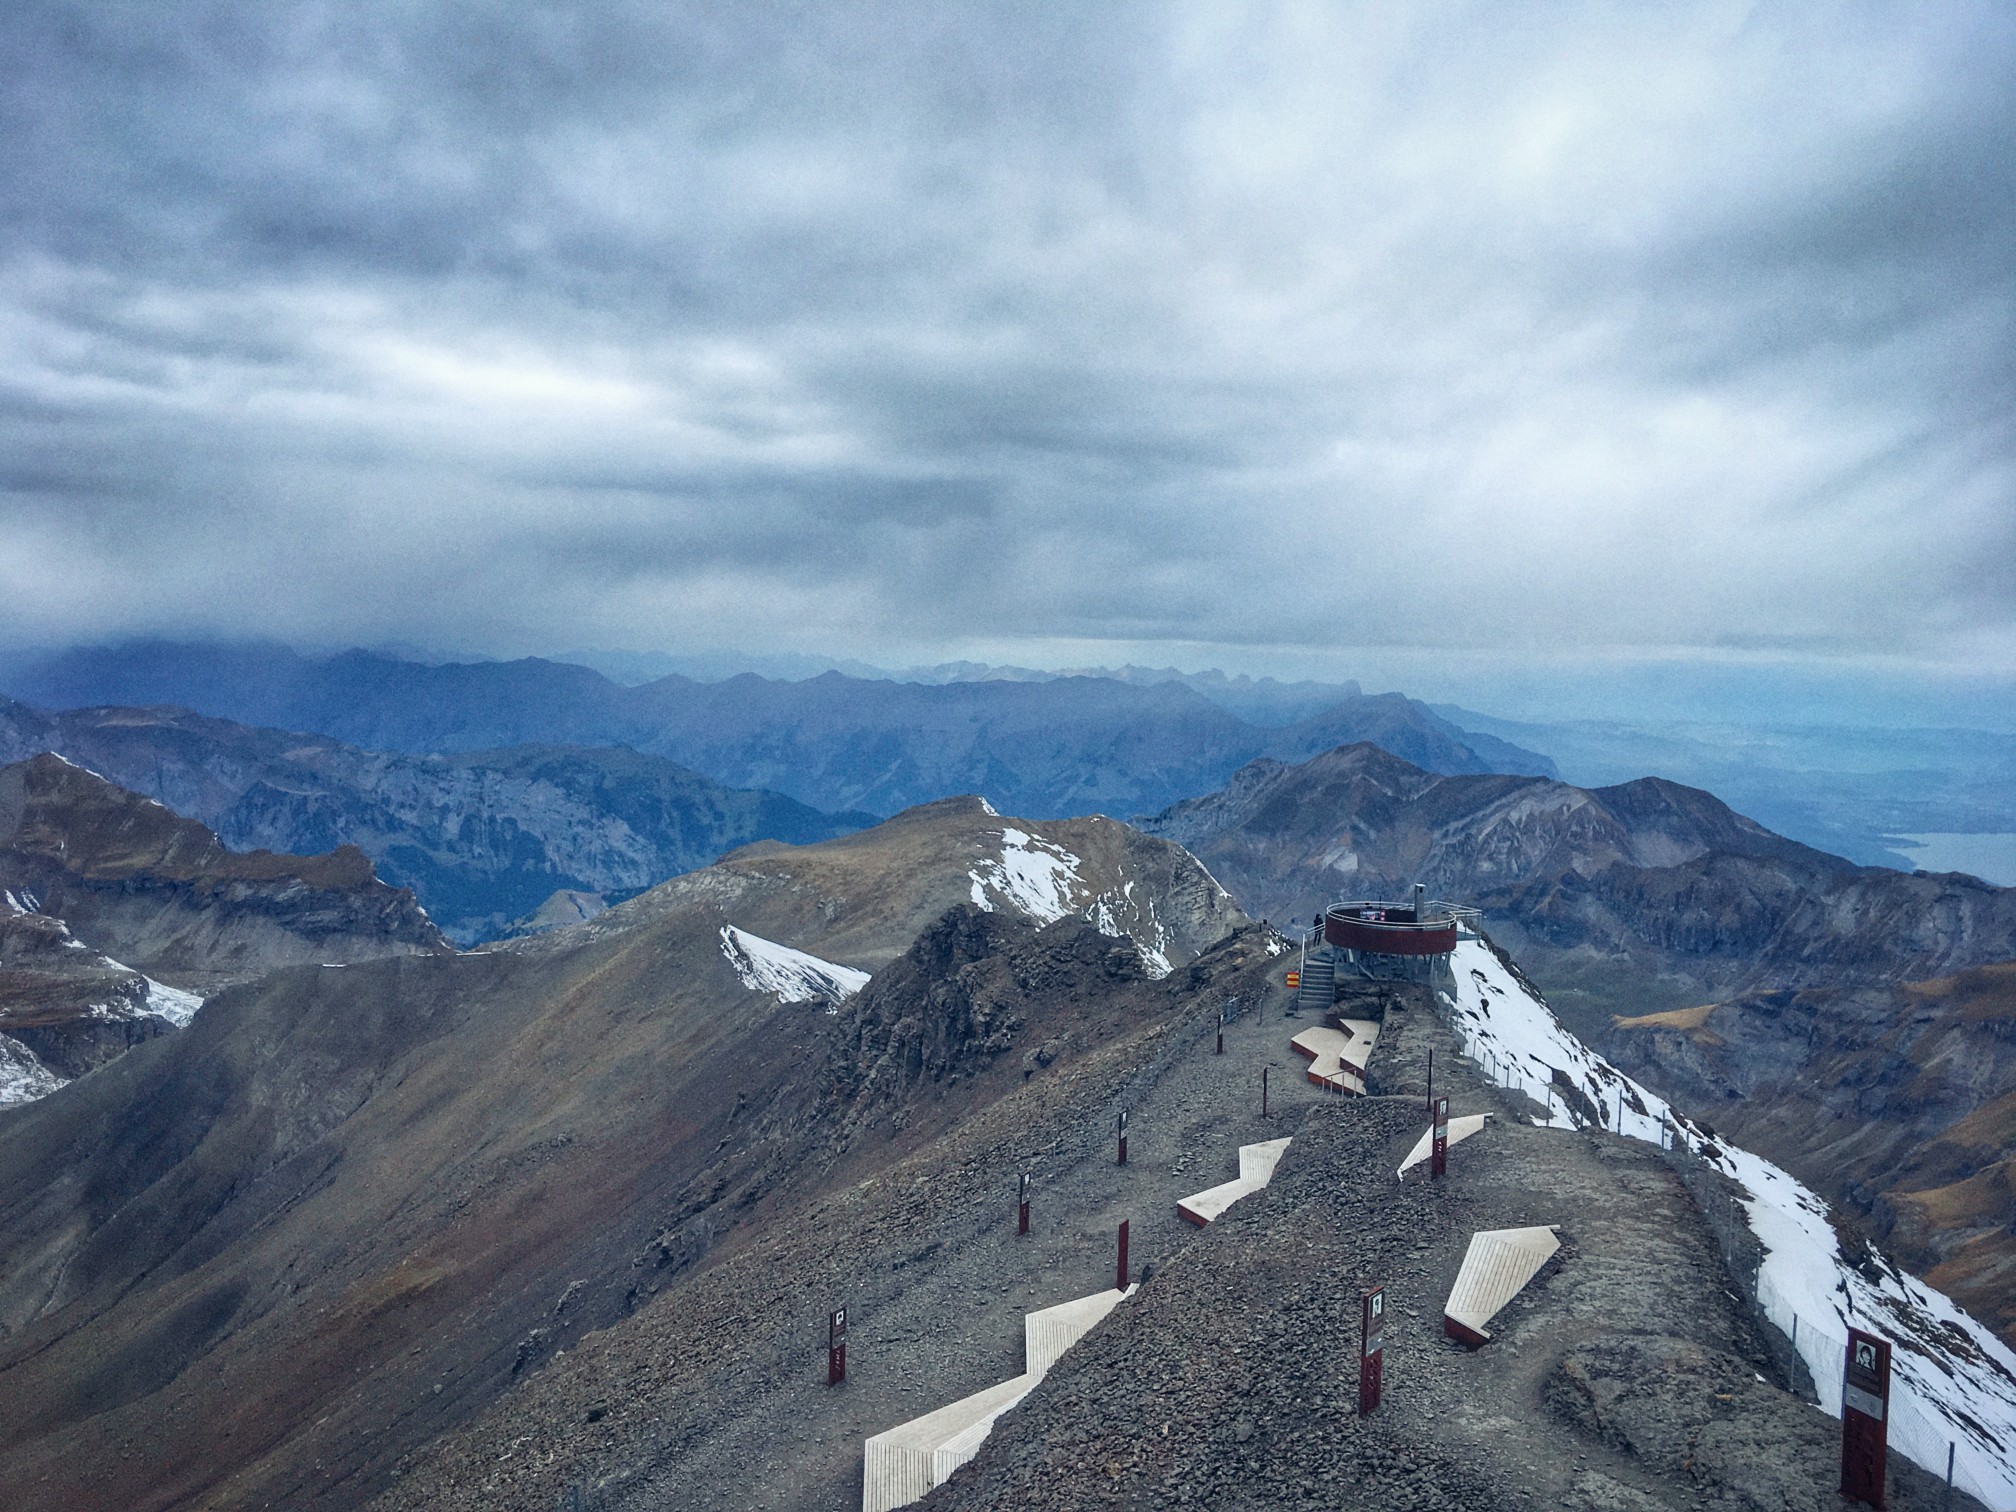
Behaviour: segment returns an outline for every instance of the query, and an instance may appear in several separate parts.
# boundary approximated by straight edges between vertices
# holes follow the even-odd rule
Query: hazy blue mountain
[[[1436,712],[1467,730],[1539,745],[1553,755],[1567,779],[1585,786],[1606,785],[1654,774],[1709,789],[1760,821],[1784,833],[1866,864],[1941,870],[1938,857],[1953,851],[1913,843],[1926,834],[2016,835],[2016,737],[1992,730],[1576,720],[1544,724],[1501,720],[1466,709],[1437,705]],[[1989,880],[2009,883],[2009,875],[1989,875]]]
[[[368,749],[422,754],[478,751],[524,744],[623,745],[670,759],[732,786],[770,789],[822,810],[885,813],[959,793],[982,793],[1005,810],[1042,818],[1086,813],[1139,814],[1212,789],[1256,756],[1298,760],[1341,743],[1369,739],[1430,770],[1551,774],[1549,759],[1491,736],[1477,740],[1415,700],[1352,691],[1325,710],[1287,725],[1249,723],[1182,680],[1134,681],[1103,677],[994,678],[931,683],[856,678],[833,672],[797,682],[745,674],[710,683],[674,674],[628,688],[586,667],[535,659],[501,663],[428,665],[359,651],[318,659],[275,647],[148,645],[64,652],[13,672],[9,692],[41,707],[176,704],[240,723],[309,731]]]
[[[0,700],[0,762],[51,750],[213,828],[231,847],[311,854],[353,844],[370,857],[384,881],[412,889],[437,924],[463,944],[497,935],[561,890],[619,898],[709,863],[725,852],[760,839],[804,843],[836,837],[873,822],[872,815],[828,815],[777,793],[730,789],[662,757],[621,749],[542,745],[419,756],[363,750],[331,739],[248,727],[171,708],[92,708],[51,715]]]

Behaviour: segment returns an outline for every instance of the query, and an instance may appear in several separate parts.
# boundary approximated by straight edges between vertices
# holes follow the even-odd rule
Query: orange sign
[[[1290,989],[1298,989],[1300,984],[1300,971],[1291,969],[1286,976],[1286,986]]]

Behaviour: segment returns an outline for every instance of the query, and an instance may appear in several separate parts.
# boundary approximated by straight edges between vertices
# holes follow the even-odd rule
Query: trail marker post
[[[1369,1415],[1380,1406],[1383,1371],[1383,1331],[1384,1305],[1383,1286],[1363,1292],[1361,1298],[1361,1345],[1359,1379],[1358,1410],[1360,1417]]]
[[[1885,1507],[1885,1476],[1887,1452],[1887,1413],[1890,1379],[1890,1346],[1888,1342],[1858,1328],[1849,1328],[1843,1382],[1841,1496],[1860,1501],[1880,1510]]]
[[[1018,1235],[1027,1235],[1029,1231],[1031,1176],[1026,1172],[1021,1174],[1019,1186]]]
[[[1432,1117],[1434,1106],[1433,1079],[1433,1071],[1434,1053],[1432,1048],[1428,1050],[1427,1071],[1427,1110]]]
[[[1117,1116],[1117,1164],[1123,1166],[1127,1164],[1128,1142],[1128,1110],[1122,1108]]]
[[[828,1386],[836,1386],[844,1382],[846,1367],[846,1348],[847,1308],[843,1306],[829,1313]]]
[[[1262,1085],[1261,1114],[1262,1119],[1268,1118],[1268,1086],[1269,1068],[1263,1066]]]
[[[1215,1054],[1220,1055],[1224,1054],[1224,1031],[1226,1014],[1225,1009],[1222,1005],[1218,1014]]]
[[[1129,1283],[1129,1220],[1122,1220],[1118,1226],[1117,1247],[1116,1290],[1124,1291]]]
[[[1431,1177],[1438,1178],[1445,1176],[1447,1169],[1448,1141],[1448,1101],[1447,1095],[1435,1098],[1433,1104],[1431,1143]]]

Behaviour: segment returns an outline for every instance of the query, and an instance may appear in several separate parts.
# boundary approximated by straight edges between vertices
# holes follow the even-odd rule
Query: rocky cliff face
[[[1603,1042],[1610,1056],[1746,1146],[1770,1151],[1802,1179],[1859,1217],[1884,1249],[2016,1342],[2016,988],[2016,963],[2006,962],[1925,981],[1758,992],[1688,1009],[1618,1019]]]
[[[76,941],[62,920],[23,908],[18,894],[0,888],[0,1034],[7,1042],[0,1050],[0,1107],[34,1099],[93,1069],[138,1044],[186,1024],[202,1000],[195,994],[168,987]]]
[[[205,993],[299,961],[344,961],[445,949],[445,942],[409,893],[380,883],[363,852],[347,846],[316,856],[231,851],[214,833],[57,756],[46,755],[0,769],[0,886],[37,901],[37,911],[61,919],[83,943],[166,982]]]
[[[0,700],[0,760],[56,751],[213,828],[228,846],[308,854],[352,844],[371,858],[381,879],[413,890],[440,927],[464,944],[495,937],[535,914],[555,893],[577,891],[599,902],[628,896],[761,837],[808,843],[871,823],[869,815],[829,816],[774,793],[729,789],[663,758],[620,749],[528,747],[444,756],[411,756],[361,750],[328,738],[254,729],[173,709],[93,708],[52,715]]]

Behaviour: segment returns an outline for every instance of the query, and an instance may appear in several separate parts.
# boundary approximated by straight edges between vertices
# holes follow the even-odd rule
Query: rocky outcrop
[[[362,851],[346,846],[316,857],[229,850],[211,830],[52,754],[0,768],[0,886],[64,925],[86,946],[171,985],[206,993],[290,963],[363,960],[386,955],[442,951],[447,945],[408,891],[381,884]]]
[[[900,1133],[923,1086],[952,1089],[1001,1069],[1019,1077],[1053,1063],[1075,1034],[1071,1019],[1096,1014],[1108,1034],[1127,1026],[1109,998],[1112,988],[1148,980],[1139,951],[1072,917],[1039,929],[1027,920],[968,904],[955,907],[923,932],[908,951],[840,1009],[834,1035],[830,1082],[835,1128],[846,1132],[884,1125]],[[1041,1004],[1042,1031],[1033,1037],[1028,1033],[1033,1004]],[[1078,1047],[1090,1036],[1076,1024]]]
[[[170,989],[74,940],[62,920],[21,908],[18,894],[0,888],[0,1036],[9,1041],[0,1070],[0,1106],[31,1100],[148,1040],[186,1023],[201,1001],[193,994]]]

